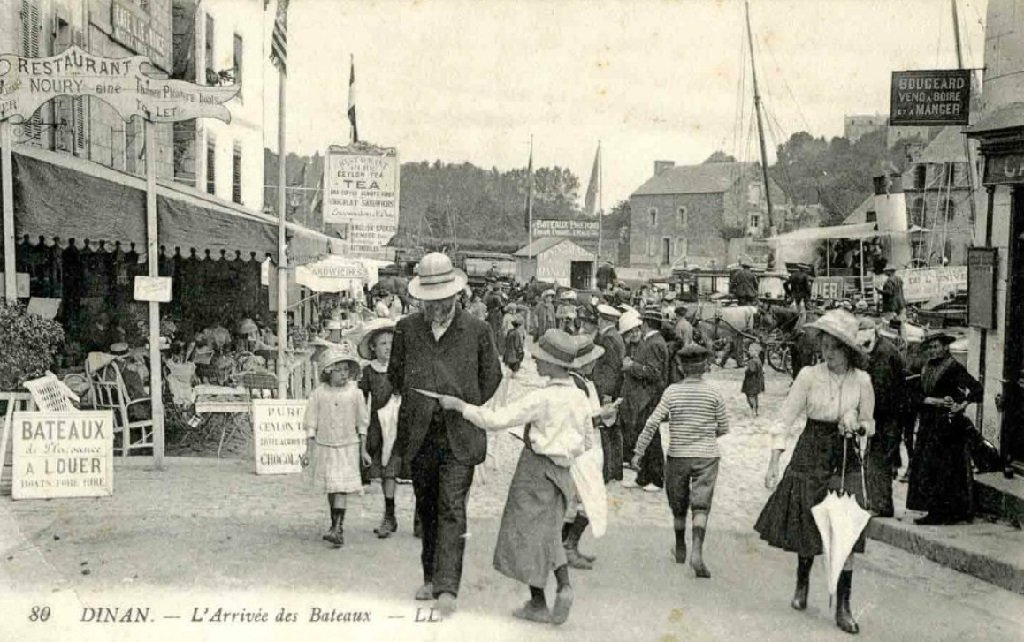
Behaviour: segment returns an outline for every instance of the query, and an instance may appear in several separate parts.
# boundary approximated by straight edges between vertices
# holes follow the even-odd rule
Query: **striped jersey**
[[[724,399],[719,392],[701,379],[689,378],[671,385],[666,389],[638,439],[635,450],[639,454],[643,454],[661,423],[667,419],[669,423],[669,446],[667,457],[697,457],[716,458],[720,456],[716,438],[729,431]]]

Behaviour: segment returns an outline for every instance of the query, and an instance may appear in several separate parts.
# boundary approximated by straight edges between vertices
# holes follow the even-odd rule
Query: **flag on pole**
[[[600,186],[601,158],[601,149],[599,143],[594,160],[590,179],[585,197],[585,212],[589,215],[593,215],[597,212]]]
[[[527,232],[531,231],[532,215],[533,187],[532,156],[532,139],[531,144],[528,167],[527,170],[527,189],[526,206],[524,214],[524,225]]]
[[[348,103],[348,119],[350,123],[350,142],[354,143],[359,142],[356,116],[354,58],[354,54],[350,59],[350,73]]]
[[[270,60],[276,65],[282,74],[287,75],[287,9],[289,0],[278,0],[277,9],[272,36]]]

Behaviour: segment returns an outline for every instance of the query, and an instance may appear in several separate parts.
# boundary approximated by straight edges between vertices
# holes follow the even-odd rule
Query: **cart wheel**
[[[792,372],[792,357],[789,346],[785,344],[773,344],[768,351],[768,364],[776,371],[787,374]]]

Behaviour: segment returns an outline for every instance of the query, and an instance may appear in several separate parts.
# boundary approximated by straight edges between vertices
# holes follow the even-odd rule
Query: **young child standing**
[[[758,417],[759,405],[759,396],[765,389],[763,366],[760,356],[761,348],[758,342],[750,343],[742,388],[754,417]]]
[[[401,467],[401,458],[391,450],[388,459],[384,462],[384,453],[389,437],[384,434],[378,413],[392,398],[394,391],[387,374],[395,323],[389,319],[377,319],[367,323],[363,328],[365,333],[358,346],[359,356],[369,362],[364,366],[358,386],[367,398],[369,417],[369,423],[366,439],[366,449],[372,460],[368,477],[381,479],[385,505],[383,521],[373,532],[382,540],[398,530],[395,509],[396,477]],[[393,446],[395,435],[391,434],[390,442]]]
[[[311,477],[314,488],[327,494],[332,526],[323,538],[338,548],[344,545],[343,526],[348,494],[362,491],[360,463],[369,464],[371,460],[364,443],[369,423],[369,415],[363,395],[356,384],[360,372],[358,358],[350,346],[344,343],[341,348],[329,349],[321,359],[321,383],[308,398],[303,424],[307,433],[307,453],[311,453]]]
[[[665,487],[674,522],[675,538],[674,556],[677,563],[685,563],[687,554],[685,536],[687,511],[692,511],[692,547],[691,565],[697,578],[711,578],[703,559],[703,546],[719,465],[720,453],[716,439],[729,432],[724,399],[718,391],[703,381],[702,376],[706,370],[709,353],[705,348],[692,344],[679,349],[674,357],[675,365],[684,373],[684,379],[669,386],[646,423],[636,445],[633,463],[638,465],[659,424],[667,418],[669,422],[670,440],[665,468]]]
[[[440,403],[445,409],[458,411],[469,421],[486,430],[497,430],[525,424],[524,446],[512,480],[499,531],[493,562],[496,570],[529,586],[531,599],[513,613],[515,617],[532,621],[561,624],[567,621],[574,597],[561,532],[567,504],[577,494],[569,467],[574,459],[584,452],[584,436],[591,424],[592,410],[587,396],[573,381],[569,372],[600,357],[604,349],[592,345],[584,352],[582,344],[564,331],[552,329],[545,332],[532,351],[540,375],[546,378],[545,384],[503,407],[492,410],[468,404],[457,397],[441,396]],[[544,590],[553,569],[557,587],[554,607],[549,611]]]

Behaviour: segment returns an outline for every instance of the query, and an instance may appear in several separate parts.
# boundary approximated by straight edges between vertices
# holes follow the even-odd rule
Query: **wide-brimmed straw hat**
[[[642,322],[640,315],[634,310],[628,310],[620,316],[618,323],[618,330],[620,334],[625,334],[632,330],[641,326]]]
[[[620,311],[610,305],[604,304],[599,304],[596,309],[599,316],[605,319],[617,322],[622,315]]]
[[[557,329],[552,329],[545,332],[532,351],[533,358],[570,369],[579,368],[599,358],[605,352],[603,347],[595,345],[589,336],[574,336]]]
[[[857,335],[860,321],[851,313],[842,309],[835,309],[827,312],[815,321],[804,325],[806,329],[824,332],[832,336],[862,356],[866,354],[864,349],[858,341]]]
[[[345,362],[350,362],[354,363],[358,366],[360,362],[358,357],[348,342],[343,342],[337,347],[330,348],[324,351],[320,358],[320,369],[325,370],[338,363]]]
[[[463,271],[453,267],[450,258],[444,253],[426,253],[417,266],[416,275],[410,282],[408,286],[409,295],[419,300],[430,301],[445,299],[458,294],[466,285],[468,281],[467,277]]]
[[[658,305],[652,304],[644,307],[643,313],[641,315],[642,320],[649,321],[656,323],[661,323],[663,320],[663,314],[661,309]]]
[[[358,344],[358,353],[361,358],[369,360],[374,358],[372,347],[378,335],[385,332],[394,333],[395,323],[392,319],[379,318],[370,321],[363,325],[361,329],[364,333]]]
[[[957,337],[941,329],[927,331],[921,342],[921,346],[934,341],[937,341],[947,345],[951,344],[957,341]]]

